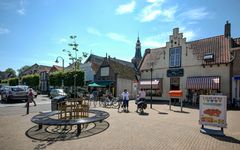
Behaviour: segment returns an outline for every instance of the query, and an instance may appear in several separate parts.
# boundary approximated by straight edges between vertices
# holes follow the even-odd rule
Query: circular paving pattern
[[[38,125],[34,126],[28,130],[25,133],[29,138],[42,141],[53,141],[70,140],[79,139],[91,136],[97,134],[101,133],[109,127],[109,123],[105,121],[92,123],[82,125],[82,130],[79,136],[76,136],[77,130],[76,125],[72,126],[53,126],[43,125],[43,128],[39,130],[38,127]]]

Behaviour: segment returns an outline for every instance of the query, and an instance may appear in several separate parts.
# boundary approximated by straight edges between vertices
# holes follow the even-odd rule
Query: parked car
[[[29,88],[29,86],[23,85],[18,85],[17,87],[23,88],[28,94]],[[35,99],[36,98],[38,94],[37,93],[36,91],[32,89]]]
[[[6,87],[2,87],[1,90],[1,100],[3,100],[3,95],[7,93],[6,92],[9,87],[10,86],[4,86]]]
[[[0,94],[4,93],[5,91],[8,87],[9,86],[2,86],[0,89]]]
[[[67,94],[62,90],[64,89],[52,89],[50,93],[50,98],[53,98],[57,96],[66,96]]]
[[[3,93],[1,95],[1,99],[4,101],[8,102],[14,100],[22,100],[27,101],[27,95],[26,90],[20,87],[16,86],[9,86],[9,87],[5,89]]]

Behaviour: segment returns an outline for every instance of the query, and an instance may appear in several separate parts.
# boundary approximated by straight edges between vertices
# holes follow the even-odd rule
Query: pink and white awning
[[[214,90],[213,89],[217,90],[220,89],[220,77],[218,76],[198,76],[194,77],[187,77],[186,86],[187,89],[197,89],[195,90],[202,89],[210,89]]]
[[[140,81],[140,87],[144,89],[151,89],[151,80],[147,80],[143,81]],[[159,82],[159,80],[152,80],[152,89],[160,89]]]

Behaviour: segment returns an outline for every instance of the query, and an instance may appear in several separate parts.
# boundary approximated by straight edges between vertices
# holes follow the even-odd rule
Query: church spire
[[[135,57],[133,57],[132,62],[134,64],[135,68],[138,68],[138,66],[142,58],[141,51],[141,43],[139,37],[139,33],[138,35],[135,49]]]
[[[136,58],[142,58],[141,51],[141,43],[139,39],[139,34],[137,40],[136,44],[135,57]]]

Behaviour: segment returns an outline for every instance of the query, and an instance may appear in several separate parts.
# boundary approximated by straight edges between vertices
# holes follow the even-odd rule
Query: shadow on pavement
[[[223,135],[225,136],[210,135],[212,137],[221,141],[227,142],[231,143],[240,144],[240,140],[237,139],[233,137],[227,136]]]
[[[150,113],[142,112],[137,113],[141,116],[148,116],[149,114]]]
[[[163,112],[162,112],[154,108],[151,109],[158,112],[158,114],[167,115],[169,113]]]
[[[102,121],[101,123],[99,122],[91,123],[87,125],[84,125],[84,128],[82,128],[82,131],[80,135],[78,136],[76,136],[76,126],[50,126],[44,125],[42,129],[38,130],[38,125],[34,126],[26,131],[25,134],[28,137],[34,140],[41,141],[47,141],[49,142],[43,145],[38,145],[38,148],[41,149],[47,145],[52,144],[57,141],[75,140],[92,136],[96,134],[98,134],[104,131],[109,127],[109,123],[106,121]]]
[[[25,100],[13,100],[8,102],[1,100],[0,99],[0,103],[3,104],[12,104],[25,103]]]
[[[189,114],[189,112],[183,111],[172,111],[175,112],[180,113],[184,113]]]

